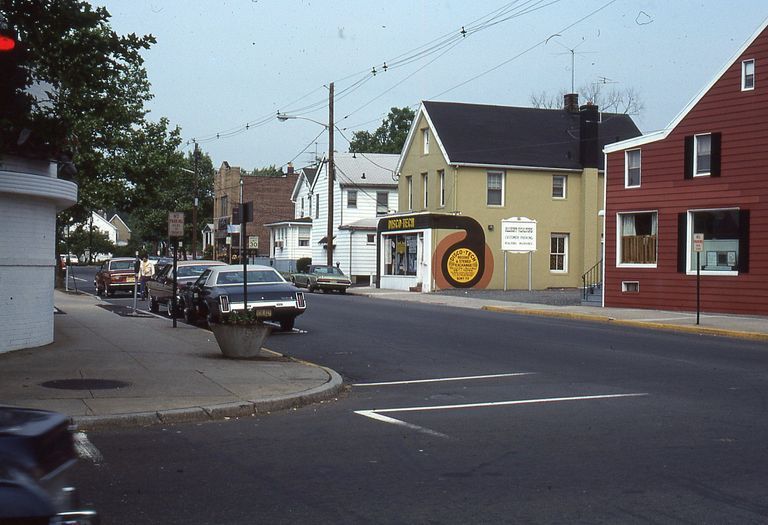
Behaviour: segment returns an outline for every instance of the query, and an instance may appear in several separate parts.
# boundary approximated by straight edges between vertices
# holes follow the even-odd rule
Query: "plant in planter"
[[[251,309],[246,311],[233,311],[222,315],[220,323],[211,323],[210,326],[224,356],[231,358],[244,358],[264,355],[261,350],[262,345],[271,332],[271,327],[263,322],[265,312],[261,309]]]

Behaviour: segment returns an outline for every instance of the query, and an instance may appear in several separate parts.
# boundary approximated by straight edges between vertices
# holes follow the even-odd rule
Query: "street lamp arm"
[[[329,128],[328,124],[323,123],[319,121],[306,117],[295,115],[291,115],[278,112],[276,117],[279,121],[283,122],[296,119],[300,120],[304,120],[312,122],[322,126],[326,129]]]

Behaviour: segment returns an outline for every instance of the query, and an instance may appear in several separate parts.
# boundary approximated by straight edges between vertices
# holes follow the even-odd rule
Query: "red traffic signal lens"
[[[14,49],[16,45],[15,39],[11,37],[3,35],[0,35],[0,52],[6,51],[10,51]]]

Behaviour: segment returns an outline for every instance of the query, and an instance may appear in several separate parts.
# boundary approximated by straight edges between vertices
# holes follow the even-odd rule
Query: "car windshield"
[[[283,280],[277,272],[273,270],[248,270],[247,275],[248,283],[268,283],[283,282]],[[243,271],[228,271],[226,272],[220,272],[217,277],[216,284],[218,285],[235,284],[243,284]]]
[[[114,261],[110,262],[110,270],[134,270],[134,260],[126,260],[124,261]]]
[[[193,265],[189,266],[182,266],[177,268],[177,273],[179,278],[192,277],[197,277],[203,273],[208,266],[206,265]]]
[[[315,273],[320,274],[324,274],[340,276],[344,275],[342,271],[338,268],[334,267],[315,267]]]

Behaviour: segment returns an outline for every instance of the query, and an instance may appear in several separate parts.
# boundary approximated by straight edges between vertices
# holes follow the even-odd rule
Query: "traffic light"
[[[29,73],[25,65],[25,47],[18,37],[17,33],[10,28],[0,18],[0,152],[13,152],[21,148],[27,134],[22,134],[28,121],[31,104],[30,96],[27,92],[29,81]]]

